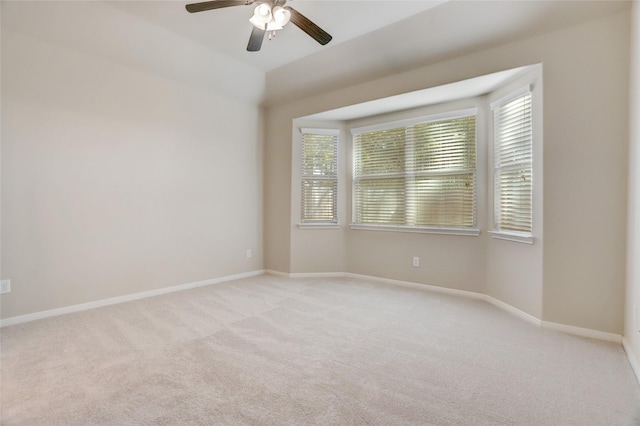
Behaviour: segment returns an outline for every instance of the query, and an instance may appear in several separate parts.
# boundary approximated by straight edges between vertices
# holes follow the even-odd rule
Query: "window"
[[[353,130],[354,143],[353,196],[353,225],[391,227],[409,229],[470,229],[476,226],[476,110],[466,110],[458,113],[406,122]]]
[[[302,224],[337,224],[337,203],[338,181],[337,163],[338,131],[329,129],[302,129],[302,205],[301,220]]]
[[[492,105],[494,112],[494,227],[497,232],[530,237],[532,232],[532,96],[528,88],[519,94],[513,95],[505,100],[500,100]]]

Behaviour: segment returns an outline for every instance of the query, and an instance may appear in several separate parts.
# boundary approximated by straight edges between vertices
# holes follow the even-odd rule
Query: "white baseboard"
[[[289,274],[289,278],[343,278],[347,275],[345,273],[335,272],[326,272],[322,273],[293,273]]]
[[[343,272],[327,272],[305,273],[289,273],[272,270],[266,270],[265,273],[271,275],[289,278],[342,278],[348,275]]]
[[[80,304],[44,311],[8,318],[0,320],[0,328],[4,327],[28,322],[87,310],[147,298],[180,291],[221,283],[239,279],[248,278],[264,274],[265,270],[258,270],[245,273],[189,283],[126,295]]]
[[[484,300],[485,295],[469,291],[448,288],[412,282],[390,279],[372,276],[350,273],[346,273],[344,276],[351,278],[365,279],[379,282],[408,287],[432,291],[444,294],[461,296],[479,300]]]
[[[583,328],[579,327],[556,323],[546,321],[542,321],[541,327],[546,329],[553,330],[573,335],[599,340],[607,341],[622,344],[622,335]]]
[[[483,295],[485,301],[527,322],[538,327],[542,327],[542,321],[536,317],[512,306],[500,300],[495,298],[488,295]]]
[[[639,358],[637,358],[631,347],[631,346],[626,338],[623,338],[622,343],[623,347],[628,358],[630,364],[639,383],[640,381],[640,369]]]
[[[276,276],[285,277],[289,278],[290,276],[290,274],[289,273],[273,270],[268,269],[264,271],[266,274]]]

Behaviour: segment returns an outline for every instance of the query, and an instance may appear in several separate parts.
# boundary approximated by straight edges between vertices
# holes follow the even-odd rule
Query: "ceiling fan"
[[[299,12],[289,6],[285,6],[286,0],[266,0],[262,1],[250,0],[212,0],[207,2],[194,3],[186,5],[186,10],[191,13],[234,6],[243,6],[257,4],[253,15],[249,21],[253,26],[247,47],[247,51],[254,52],[260,50],[266,33],[269,32],[269,40],[275,35],[276,31],[281,29],[290,21],[322,45],[325,45],[332,40],[332,36]]]

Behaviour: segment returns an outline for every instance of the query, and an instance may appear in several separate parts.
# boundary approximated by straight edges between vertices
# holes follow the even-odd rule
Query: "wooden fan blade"
[[[291,15],[290,21],[322,45],[326,45],[328,43],[332,40],[332,36],[299,12],[289,6],[285,6],[286,10],[290,11]]]
[[[199,12],[214,9],[236,6],[249,5],[253,4],[255,0],[214,0],[212,1],[202,2],[198,3],[194,3],[186,5],[186,10],[191,13]]]
[[[252,30],[249,41],[247,47],[247,51],[252,52],[256,52],[260,50],[263,42],[266,31],[266,24],[264,29],[260,29],[252,25]]]

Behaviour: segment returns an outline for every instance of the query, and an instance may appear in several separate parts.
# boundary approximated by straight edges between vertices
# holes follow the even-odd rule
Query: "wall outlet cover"
[[[10,280],[1,280],[0,283],[0,294],[4,294],[12,292],[11,291],[11,284]]]

